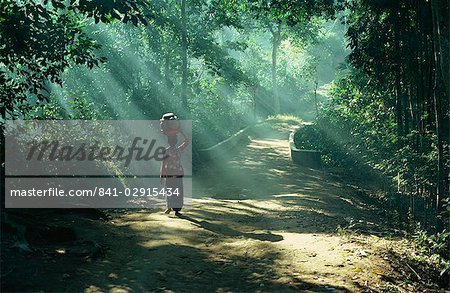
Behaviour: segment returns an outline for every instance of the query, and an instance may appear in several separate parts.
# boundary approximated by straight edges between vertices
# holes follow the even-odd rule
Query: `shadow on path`
[[[283,237],[280,235],[273,234],[269,232],[267,233],[247,233],[232,229],[223,223],[219,224],[215,224],[204,220],[197,220],[187,215],[183,215],[178,217],[185,220],[186,220],[206,230],[219,234],[226,236],[233,237],[241,237],[250,238],[262,241],[278,242],[283,240]]]

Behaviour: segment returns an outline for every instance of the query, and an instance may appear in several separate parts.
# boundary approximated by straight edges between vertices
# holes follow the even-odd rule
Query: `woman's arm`
[[[185,134],[181,131],[180,132],[183,136],[184,138],[184,142],[180,145],[176,148],[180,151],[183,151],[189,144],[189,140]]]

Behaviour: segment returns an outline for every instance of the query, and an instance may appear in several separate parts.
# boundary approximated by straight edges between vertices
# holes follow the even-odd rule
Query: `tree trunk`
[[[397,134],[399,141],[399,148],[402,147],[402,138],[404,134],[403,123],[403,99],[401,81],[401,69],[400,65],[397,65],[395,71],[395,84],[396,106],[396,114],[397,130]],[[400,37],[397,29],[395,32],[395,48],[399,55],[397,58],[401,60],[400,53],[401,55],[400,48],[400,43],[399,39]]]
[[[402,147],[401,140],[404,134],[403,129],[403,117],[402,112],[403,114],[403,109],[402,100],[403,100],[401,92],[400,75],[400,70],[398,67],[396,74],[396,87],[395,91],[396,99],[396,113],[397,131],[397,135],[399,139],[399,147]]]
[[[172,89],[171,88],[170,69],[170,57],[168,51],[165,55],[164,71],[164,75],[166,90]]]
[[[272,82],[272,89],[274,101],[274,114],[276,114],[280,113],[280,100],[278,92],[277,75],[277,55],[278,51],[281,41],[280,31],[281,27],[279,24],[276,29],[271,29],[272,37],[272,62],[271,66]]]
[[[181,0],[181,49],[182,69],[181,67],[182,72],[181,87],[181,99],[183,110],[189,113],[187,98],[187,81],[188,75],[187,52],[187,32],[186,9],[186,0]]]
[[[316,117],[320,116],[319,115],[318,105],[317,94],[318,85],[318,81],[317,80],[315,81],[314,94],[315,107],[316,113]]]
[[[445,212],[444,205],[445,201],[448,196],[448,190],[449,184],[448,180],[449,170],[446,161],[448,154],[449,133],[448,100],[448,89],[446,89],[446,83],[443,79],[445,75],[443,72],[442,54],[443,54],[441,45],[440,20],[440,1],[433,0],[431,4],[433,31],[434,61],[435,68],[434,89],[434,99],[436,126],[436,130],[438,141],[438,173],[437,192],[436,201],[438,214],[442,217]],[[439,231],[445,229],[446,220],[438,217],[436,227]]]
[[[438,63],[436,70],[440,77],[442,84],[442,89],[444,92],[446,97],[449,97],[449,83],[450,79],[449,72],[449,53],[448,46],[443,47],[442,43],[446,41],[443,39],[441,27],[441,22],[443,18],[441,15],[442,11],[445,11],[445,13],[448,13],[448,7],[445,7],[445,5],[442,5],[442,0],[431,0],[432,7],[433,31],[435,44],[435,50],[439,50]],[[448,27],[449,23],[448,22],[443,26],[447,28],[447,38],[448,36]]]

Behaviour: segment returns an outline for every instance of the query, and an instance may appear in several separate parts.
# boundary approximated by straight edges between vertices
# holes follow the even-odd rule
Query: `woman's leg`
[[[184,200],[183,199],[183,178],[181,177],[170,177],[166,179],[166,183],[165,187],[170,188],[172,188],[171,189],[173,193],[171,196],[166,196],[168,210],[169,209],[175,211],[176,215],[181,215],[180,211],[182,210]],[[166,213],[170,213],[170,210],[169,212]]]

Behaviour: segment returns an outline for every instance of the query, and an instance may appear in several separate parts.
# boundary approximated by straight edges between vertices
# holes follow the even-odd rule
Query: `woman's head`
[[[176,135],[174,136],[168,136],[168,142],[169,146],[173,147],[177,145],[177,137]]]

